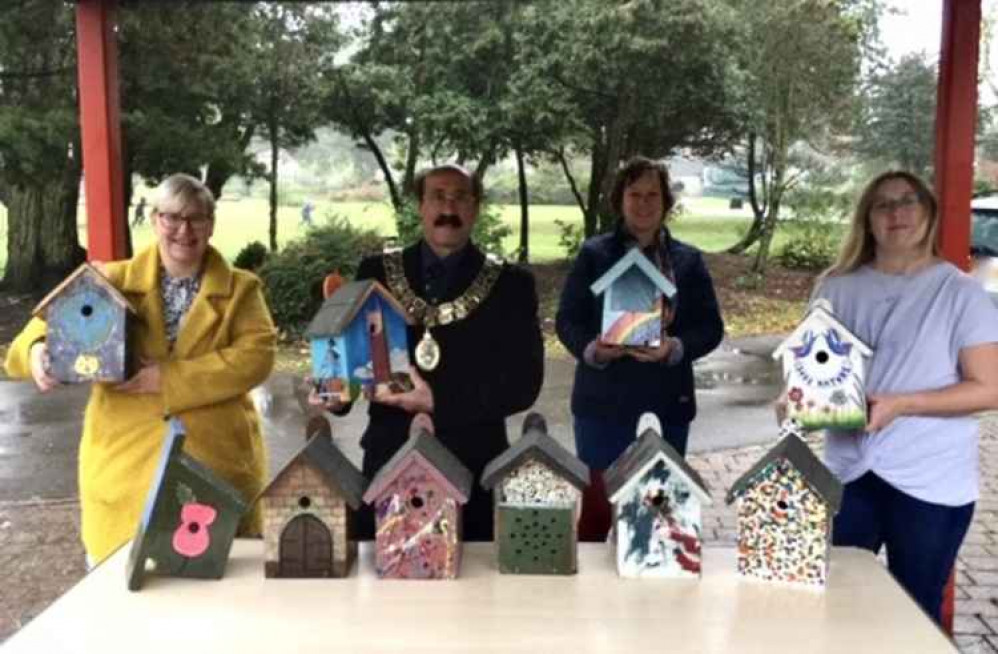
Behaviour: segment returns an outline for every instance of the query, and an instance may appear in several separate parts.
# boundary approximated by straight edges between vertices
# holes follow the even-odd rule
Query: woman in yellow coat
[[[166,431],[165,416],[179,417],[187,429],[185,451],[217,472],[251,501],[265,484],[266,458],[258,416],[247,392],[267,378],[274,362],[276,333],[257,278],[249,273],[233,269],[209,243],[214,227],[214,200],[209,190],[191,176],[174,174],[160,185],[150,218],[158,241],[129,260],[99,266],[114,286],[129,299],[139,316],[129,343],[141,364],[137,373],[121,385],[94,383],[85,414],[79,457],[79,480],[82,515],[82,537],[90,563],[99,563],[134,535]],[[5,364],[9,376],[33,379],[43,393],[59,385],[47,373],[48,355],[44,344],[45,323],[35,317],[14,340]],[[254,511],[240,526],[243,533],[259,533],[259,515]]]

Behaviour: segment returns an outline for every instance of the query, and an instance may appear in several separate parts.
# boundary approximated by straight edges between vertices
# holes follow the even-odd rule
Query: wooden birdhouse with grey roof
[[[794,423],[787,421],[783,427],[784,437],[733,484],[727,496],[727,504],[737,502],[738,570],[741,574],[759,579],[824,587],[827,580],[832,521],[840,506],[843,492],[842,484],[811,450]]]
[[[815,302],[802,322],[774,351],[773,357],[782,363],[787,403],[787,417],[793,419],[806,431],[822,429],[847,430],[860,430],[866,425],[867,415],[865,385],[867,360],[872,356],[872,350],[836,318],[828,301],[822,299]]]
[[[484,468],[481,483],[484,488],[493,491],[495,511],[496,550],[500,572],[527,574],[574,574],[577,570],[577,524],[581,507],[581,492],[589,483],[589,468],[548,434],[544,418],[538,413],[530,413],[523,422],[523,436]]]
[[[402,579],[454,579],[459,573],[462,549],[462,508],[470,497],[474,476],[431,432],[432,424],[424,413],[414,418],[410,438],[377,473],[364,495],[364,501],[373,505],[375,520],[376,571],[379,577]]]
[[[702,507],[713,504],[708,489],[701,477],[661,435],[661,424],[653,414],[645,414],[639,422],[638,437],[606,471],[604,476],[608,498],[613,508],[611,543],[615,552],[618,574],[623,577],[699,577],[701,573],[702,525]]]
[[[120,292],[93,266],[84,263],[43,299],[32,313],[46,322],[46,344],[50,360],[49,375],[65,384],[94,381],[116,383],[126,380],[134,368],[129,343],[129,334],[136,316],[135,310],[127,298]]]
[[[412,389],[408,374],[410,364],[407,333],[408,314],[388,290],[375,280],[361,280],[345,284],[327,298],[309,325],[305,335],[310,342],[312,375],[318,394],[325,399],[336,398],[345,403],[352,401],[363,393],[370,395],[382,388],[393,393]]]
[[[306,427],[306,445],[295,454],[259,496],[264,523],[264,564],[266,577],[302,578],[346,577],[357,555],[357,543],[351,531],[351,513],[361,507],[368,481],[335,445],[327,419],[323,416],[314,416]]]
[[[656,347],[660,344],[664,317],[671,313],[671,304],[676,292],[675,286],[643,253],[638,247],[633,247],[615,264],[590,286],[590,290],[595,296],[604,295],[600,341],[604,343],[628,346],[645,346]]]

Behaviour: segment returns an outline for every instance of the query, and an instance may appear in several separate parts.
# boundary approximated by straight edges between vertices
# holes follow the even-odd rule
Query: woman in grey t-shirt
[[[972,413],[998,407],[998,312],[978,283],[939,257],[937,199],[921,179],[906,172],[888,172],[873,179],[860,197],[849,232],[836,263],[820,278],[814,296],[829,299],[838,318],[874,350],[867,377],[869,420],[863,432],[829,432],[826,441],[826,462],[845,484],[844,500],[833,527],[833,544],[862,547],[875,552],[886,546],[890,572],[930,616],[939,622],[943,590],[972,517],[978,493],[977,422]]]

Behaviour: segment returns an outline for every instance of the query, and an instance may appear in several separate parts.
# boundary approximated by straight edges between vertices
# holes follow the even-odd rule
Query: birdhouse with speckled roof
[[[788,582],[824,588],[827,580],[832,521],[840,506],[843,486],[810,449],[795,425],[787,421],[784,428],[785,436],[755,464],[732,485],[727,497],[727,504],[737,502],[738,570],[742,575],[768,581]]]
[[[654,414],[645,414],[639,422],[638,437],[606,471],[604,476],[608,497],[613,509],[612,531],[610,541],[615,553],[618,574],[623,577],[699,577],[701,573],[702,523],[702,507],[713,504],[708,489],[701,477],[661,435],[661,426]]]
[[[46,344],[49,356],[49,375],[63,383],[98,382],[121,382],[127,379],[133,368],[128,336],[136,313],[130,302],[94,267],[84,263],[43,299],[32,313],[46,322]]]
[[[452,579],[458,576],[462,551],[462,508],[470,497],[474,475],[431,433],[432,425],[422,414],[414,420],[410,438],[378,472],[363,495],[364,501],[373,505],[375,520],[375,564],[378,577],[401,579]]]
[[[494,491],[496,550],[500,572],[524,574],[574,574],[577,570],[577,524],[581,507],[581,492],[589,483],[589,468],[548,434],[545,420],[539,413],[530,413],[523,422],[523,436],[484,468],[481,483],[485,489]]]
[[[590,290],[596,297],[604,293],[601,333],[600,338],[603,343],[627,346],[645,346],[656,347],[660,344],[664,316],[670,315],[672,298],[676,295],[676,288],[641,251],[637,246],[629,250],[619,261],[591,285]]]
[[[865,384],[867,360],[872,356],[872,350],[837,320],[828,301],[819,299],[812,306],[807,315],[790,336],[783,341],[774,352],[773,358],[782,361],[787,403],[787,417],[796,421],[805,431],[821,429],[848,430],[862,429],[866,423],[867,415]]]

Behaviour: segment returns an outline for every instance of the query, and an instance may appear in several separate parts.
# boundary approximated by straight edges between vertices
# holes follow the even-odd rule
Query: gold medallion
[[[439,363],[441,354],[439,344],[433,339],[429,329],[426,329],[415,350],[416,361],[419,368],[425,371],[431,371],[435,369]]]

